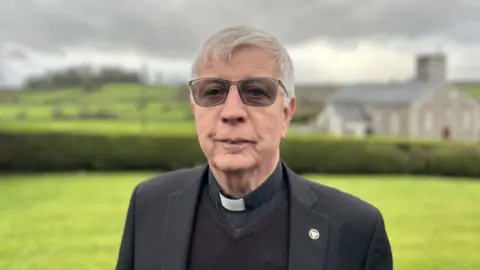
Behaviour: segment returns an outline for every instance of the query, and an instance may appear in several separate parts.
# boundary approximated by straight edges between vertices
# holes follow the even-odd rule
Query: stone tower
[[[416,62],[416,80],[426,82],[445,82],[447,79],[447,61],[446,56],[442,53],[432,53],[430,54],[423,54],[417,55]]]

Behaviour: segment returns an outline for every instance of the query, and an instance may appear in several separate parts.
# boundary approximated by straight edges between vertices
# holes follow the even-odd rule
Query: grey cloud
[[[480,43],[480,0],[326,0],[322,1],[306,0],[301,1],[281,0],[250,0],[236,1],[214,0],[72,0],[0,0],[0,41],[13,41],[42,50],[59,51],[69,46],[83,46],[106,50],[137,50],[144,53],[173,57],[178,56],[188,56],[195,50],[202,39],[213,31],[224,26],[236,24],[246,24],[263,28],[273,33],[288,44],[294,44],[318,37],[334,40],[351,40],[382,36],[389,37],[414,38],[434,35],[467,43]]]

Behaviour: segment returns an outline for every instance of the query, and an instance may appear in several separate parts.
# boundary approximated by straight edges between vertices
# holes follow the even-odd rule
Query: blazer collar
[[[286,164],[282,162],[284,172],[288,179],[290,203],[290,218],[289,269],[293,270],[300,269],[307,270],[311,269],[320,270],[324,269],[328,235],[328,216],[315,210],[315,206],[319,200],[311,188],[310,183],[291,170]],[[193,229],[196,209],[204,180],[208,171],[208,165],[204,165],[193,170],[187,178],[188,182],[185,188],[169,196],[162,245],[162,270],[183,270],[187,268],[188,256],[191,236]]]
[[[185,188],[169,196],[163,234],[162,253],[162,270],[183,270],[187,269],[188,257],[191,236],[193,229],[195,214],[204,178],[206,180],[205,173],[207,174],[208,164],[194,169],[185,179],[177,179],[188,182]]]
[[[311,183],[294,172],[284,163],[285,172],[288,178],[290,199],[290,230],[289,253],[289,269],[294,270],[298,269],[311,270],[309,269],[322,270],[325,268],[325,259],[328,240],[328,216],[316,210],[315,206],[320,202],[311,187]]]

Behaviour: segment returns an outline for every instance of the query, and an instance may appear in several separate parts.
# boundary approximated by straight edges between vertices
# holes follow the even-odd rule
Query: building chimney
[[[417,81],[428,82],[445,82],[447,79],[447,60],[445,55],[441,53],[435,53],[431,54],[423,54],[417,55],[416,62],[416,77]]]

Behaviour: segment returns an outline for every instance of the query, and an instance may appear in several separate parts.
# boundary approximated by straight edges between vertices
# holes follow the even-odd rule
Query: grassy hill
[[[193,131],[193,124],[190,117],[188,99],[183,102],[174,101],[177,89],[170,87],[154,87],[135,84],[109,84],[95,92],[87,93],[81,88],[75,88],[51,90],[37,90],[0,93],[0,121],[2,128],[29,129],[38,129],[38,128],[59,130],[78,131],[85,131],[92,130],[96,131],[127,132],[138,132],[142,130],[142,123],[146,123],[149,131],[173,131],[184,130]]]
[[[80,88],[71,88],[67,89],[27,91],[12,92],[8,93],[10,102],[3,102],[0,114],[0,119],[10,119],[20,113],[24,113],[27,119],[50,119],[53,110],[63,110],[66,115],[72,117],[81,112],[103,110],[117,115],[122,119],[135,119],[139,118],[140,114],[138,107],[141,102],[146,102],[145,113],[149,116],[157,118],[174,118],[182,117],[182,113],[177,104],[171,104],[170,102],[175,91],[174,88],[144,86],[136,84],[113,84],[107,85],[95,92],[91,93],[87,93]]]
[[[457,86],[462,90],[466,91],[469,94],[476,99],[480,101],[480,83],[472,83],[462,84],[462,83]]]

